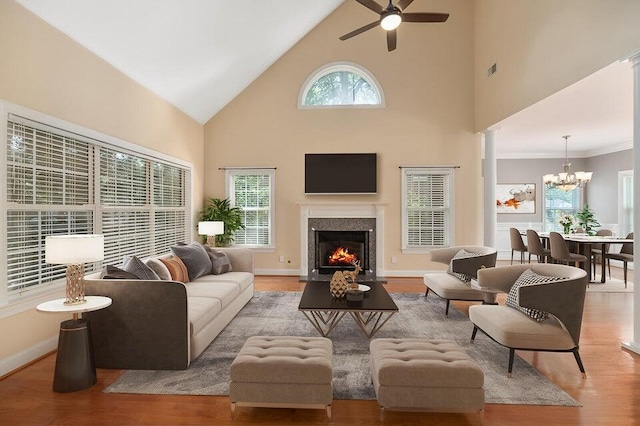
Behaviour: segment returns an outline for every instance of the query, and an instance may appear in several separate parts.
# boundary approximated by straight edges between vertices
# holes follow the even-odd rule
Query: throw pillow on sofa
[[[168,259],[159,259],[167,268],[170,272],[171,280],[180,282],[185,283],[189,283],[189,278],[187,269],[184,263],[176,255]]]
[[[162,263],[159,259],[155,258],[150,258],[145,261],[145,264],[151,268],[159,277],[162,280],[172,280],[171,274],[169,270],[164,263]]]
[[[179,257],[186,267],[188,272],[189,280],[192,281],[201,276],[211,274],[212,270],[212,263],[207,253],[201,244],[194,242],[188,245],[175,245],[170,247],[173,255]]]
[[[141,260],[136,256],[125,256],[123,260],[123,265],[122,269],[135,275],[138,279],[145,280],[160,280],[160,277],[148,266]]]
[[[106,265],[103,269],[100,278],[103,279],[139,279],[135,275],[129,272],[123,270],[115,266],[111,265]]]
[[[210,257],[212,265],[212,275],[218,275],[229,272],[233,271],[230,261],[228,257],[225,253],[221,251],[208,248],[207,251],[209,257]]]

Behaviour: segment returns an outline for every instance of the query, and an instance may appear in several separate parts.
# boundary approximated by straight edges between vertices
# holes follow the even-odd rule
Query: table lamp
[[[215,247],[215,236],[224,234],[224,221],[204,221],[198,223],[198,235],[207,235],[207,245]]]
[[[84,264],[104,260],[104,239],[103,235],[85,235],[63,235],[47,236],[45,242],[45,262],[55,264],[63,264],[67,266],[66,273],[66,299],[64,303],[68,305],[85,303]]]

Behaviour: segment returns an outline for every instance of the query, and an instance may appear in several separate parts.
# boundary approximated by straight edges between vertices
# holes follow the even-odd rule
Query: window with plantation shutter
[[[243,224],[245,229],[237,231],[234,238],[234,244],[255,247],[270,248],[274,247],[273,236],[274,179],[275,175],[274,169],[241,169],[237,170],[227,170],[228,196],[232,206],[237,207],[241,210]]]
[[[148,149],[144,153],[136,152],[134,145],[115,140],[111,143],[95,139],[95,132],[51,118],[55,125],[8,113],[6,117],[6,136],[4,169],[2,173],[6,178],[6,196],[2,212],[6,220],[6,230],[1,230],[4,259],[0,268],[7,278],[7,286],[0,291],[0,303],[22,294],[26,290],[65,281],[65,266],[48,264],[44,262],[46,236],[58,234],[103,234],[105,238],[105,258],[103,262],[85,266],[86,271],[96,270],[103,264],[120,264],[124,255],[135,255],[141,258],[167,253],[170,245],[191,240],[190,203],[190,167],[148,154]],[[91,137],[81,135],[82,130],[91,133]],[[104,135],[106,140],[114,139]],[[63,128],[66,123],[70,129]]]
[[[453,221],[452,204],[453,173],[452,169],[417,168],[402,168],[402,189],[403,241],[402,248],[406,251],[419,251],[435,247],[444,247],[450,245],[453,231],[452,226]]]

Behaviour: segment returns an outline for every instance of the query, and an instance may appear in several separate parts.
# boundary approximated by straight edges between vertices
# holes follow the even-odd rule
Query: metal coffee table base
[[[308,310],[301,311],[323,337],[327,337],[348,312],[367,338],[371,339],[397,311],[350,311],[342,310],[330,311]]]

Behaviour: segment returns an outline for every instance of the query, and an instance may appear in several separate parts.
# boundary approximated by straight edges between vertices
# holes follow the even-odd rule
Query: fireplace
[[[358,260],[362,269],[358,276],[358,281],[376,281],[376,218],[308,218],[308,243],[307,247],[308,265],[307,280],[320,280],[325,281],[330,280],[336,271],[355,269],[351,261]]]
[[[364,271],[369,269],[369,231],[349,231],[315,230],[315,268],[322,274],[332,274],[336,271],[341,270],[354,270],[353,262],[358,262],[363,270],[359,273],[364,275]]]

